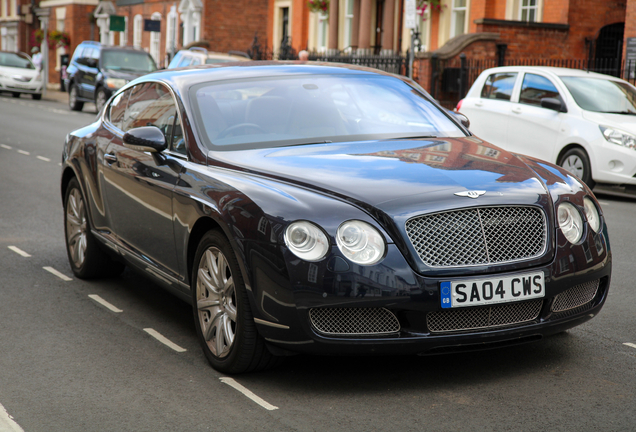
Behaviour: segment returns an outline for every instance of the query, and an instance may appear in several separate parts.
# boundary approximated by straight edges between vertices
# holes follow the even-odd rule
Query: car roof
[[[200,83],[216,81],[297,75],[337,75],[363,74],[395,77],[404,81],[409,79],[405,77],[392,74],[376,69],[366,67],[337,63],[308,62],[300,61],[240,61],[234,62],[211,64],[170,69],[156,71],[143,76],[138,80],[153,79],[166,81],[180,90],[184,90],[189,87]]]
[[[492,73],[497,72],[543,72],[561,77],[562,76],[591,77],[610,80],[622,80],[619,78],[604,74],[579,69],[545,66],[504,66],[488,69],[484,72]]]

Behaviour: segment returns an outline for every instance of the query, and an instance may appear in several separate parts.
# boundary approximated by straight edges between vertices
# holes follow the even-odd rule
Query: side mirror
[[[134,128],[125,133],[123,139],[123,143],[125,147],[142,152],[159,153],[163,151],[168,147],[163,132],[155,126],[146,126],[144,127]]]
[[[457,112],[452,112],[456,119],[460,121],[460,122],[464,127],[468,129],[470,126],[470,122],[468,118],[468,117],[461,113]]]
[[[567,112],[567,108],[563,102],[559,99],[555,98],[542,98],[541,101],[541,107],[559,112],[563,112],[565,113]]]

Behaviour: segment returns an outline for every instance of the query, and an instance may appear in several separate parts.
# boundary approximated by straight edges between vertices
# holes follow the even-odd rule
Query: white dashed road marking
[[[0,147],[10,150],[12,150],[12,147],[4,144],[0,144]]]
[[[72,279],[53,268],[48,266],[46,266],[42,268],[56,276],[65,281],[71,281]]]
[[[31,257],[31,255],[24,251],[20,249],[15,246],[8,246],[8,250],[9,249],[20,255],[24,257]]]
[[[250,399],[264,408],[268,410],[275,410],[279,408],[272,405],[256,395],[252,392],[237,382],[233,379],[228,377],[220,377],[220,381],[230,386],[238,391]]]
[[[39,159],[46,162],[50,162],[51,160],[51,159],[41,156],[37,156],[37,159]]]
[[[17,150],[18,153],[25,155],[28,155],[26,156],[30,155],[30,153],[26,151],[22,150]]]
[[[624,345],[634,348],[636,348],[636,344],[632,343],[624,343]]]
[[[183,352],[187,351],[187,350],[179,346],[168,339],[155,330],[151,328],[146,328],[143,330],[159,341],[177,352]]]
[[[0,432],[25,432],[14,420],[12,416],[8,414],[4,407],[0,403]]]
[[[116,307],[99,296],[97,295],[88,295],[88,297],[99,303],[113,312],[118,313],[120,313],[124,311]]]

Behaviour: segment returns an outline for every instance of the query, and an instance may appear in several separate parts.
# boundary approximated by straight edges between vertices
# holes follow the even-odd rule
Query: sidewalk
[[[58,84],[48,86],[43,99],[46,100],[63,103],[68,104],[68,92],[60,92],[60,85]]]

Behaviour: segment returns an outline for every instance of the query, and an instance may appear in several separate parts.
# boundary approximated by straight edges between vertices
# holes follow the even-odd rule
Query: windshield
[[[142,72],[151,72],[157,69],[151,56],[145,52],[141,52],[118,50],[104,50],[102,53],[102,64],[105,69]]]
[[[446,115],[417,91],[399,79],[386,76],[344,75],[308,75],[206,83],[193,86],[190,91],[198,128],[206,145],[217,150],[266,147],[327,142],[418,137],[438,137],[465,136],[464,132]]]
[[[627,83],[603,79],[587,77],[561,77],[561,78],[577,103],[582,109],[590,111],[607,113],[628,114],[636,114],[636,89]]]
[[[19,55],[15,53],[10,53],[0,52],[0,66],[29,69],[35,69],[35,68],[31,61],[27,58]]]

